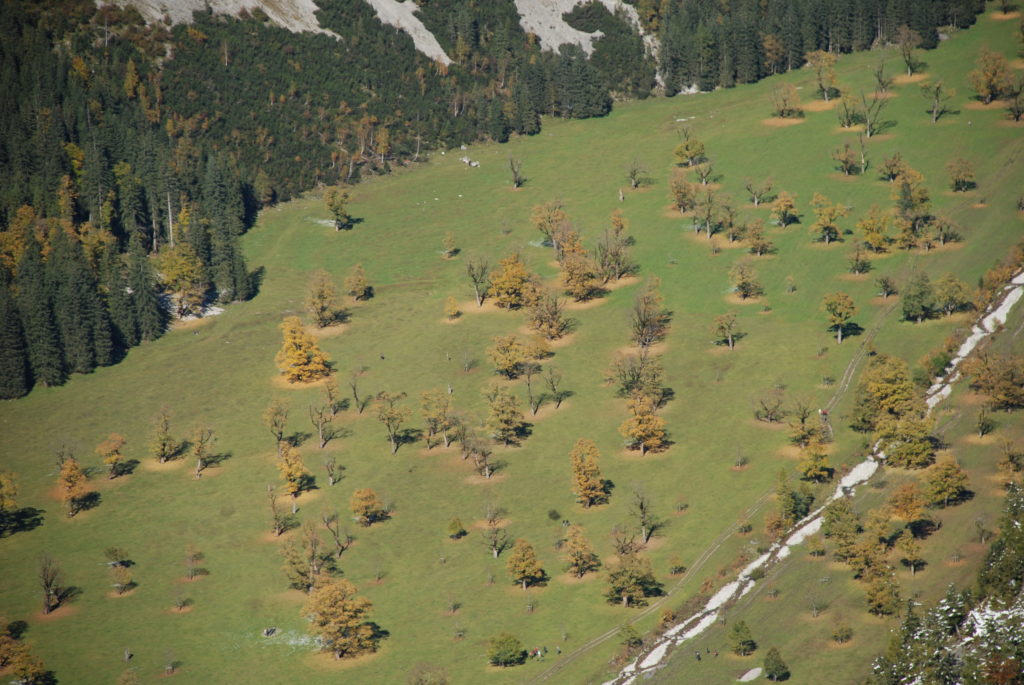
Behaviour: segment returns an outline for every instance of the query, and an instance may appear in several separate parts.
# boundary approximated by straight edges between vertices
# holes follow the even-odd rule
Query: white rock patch
[[[433,59],[446,65],[450,64],[451,60],[446,54],[434,35],[429,31],[415,14],[417,6],[413,0],[406,0],[402,3],[395,0],[366,0],[374,9],[381,22],[396,27],[411,36],[416,47],[420,52]]]

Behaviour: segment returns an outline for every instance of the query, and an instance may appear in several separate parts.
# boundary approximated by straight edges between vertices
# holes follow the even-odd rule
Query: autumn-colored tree
[[[804,58],[814,72],[819,96],[828,103],[835,89],[836,79],[834,68],[836,61],[836,57],[833,53],[822,50],[816,50],[807,53]]]
[[[936,282],[934,291],[936,307],[948,316],[970,306],[971,298],[968,286],[951,273],[947,273]]]
[[[458,302],[453,296],[448,296],[445,301],[444,314],[449,321],[455,321],[461,314]]]
[[[661,584],[655,579],[649,559],[634,552],[619,555],[618,562],[610,566],[608,572],[608,582],[609,586],[606,592],[606,597],[609,602],[618,603],[625,607],[646,605],[646,597],[657,595],[661,593]]]
[[[848,211],[844,205],[838,203],[834,204],[826,197],[819,193],[815,193],[811,203],[816,215],[816,220],[809,228],[811,233],[817,235],[819,240],[823,241],[827,244],[834,240],[838,240],[840,236],[840,231],[836,223],[838,219],[847,215]]]
[[[674,168],[671,175],[670,182],[670,194],[674,204],[682,215],[696,207],[697,186],[688,180],[686,169]]]
[[[555,293],[549,292],[540,297],[536,303],[530,307],[527,315],[528,325],[546,340],[555,340],[565,335],[571,327],[571,323],[565,315],[565,301]]]
[[[86,485],[87,477],[74,456],[66,456],[60,464],[60,471],[58,479],[61,501],[66,505],[69,518],[81,511],[82,501],[86,493]]]
[[[285,317],[280,327],[284,338],[282,347],[275,357],[275,363],[287,380],[292,383],[313,381],[328,376],[331,372],[326,356],[321,351],[314,338],[304,331],[300,318],[296,316]]]
[[[568,223],[568,216],[565,211],[563,202],[559,199],[555,199],[541,205],[534,205],[531,216],[531,222],[534,226],[544,237],[545,241],[553,247],[557,257],[558,249],[556,242],[556,236]]]
[[[954,458],[937,463],[928,470],[925,483],[925,494],[930,504],[945,507],[949,506],[950,502],[956,502],[962,499],[968,491],[969,480],[966,472]]]
[[[348,212],[348,205],[350,198],[348,192],[338,190],[337,188],[331,188],[325,194],[324,198],[328,209],[331,214],[336,231],[352,228],[353,219]]]
[[[123,456],[122,451],[126,443],[125,438],[118,433],[112,433],[102,442],[96,448],[96,452],[102,459],[103,463],[108,464],[108,478],[113,479],[120,475],[123,467]]]
[[[499,268],[490,274],[490,286],[489,293],[495,300],[496,306],[507,309],[515,309],[532,306],[540,297],[542,291],[538,283],[538,278],[528,272],[518,253],[514,253],[499,262]]]
[[[173,294],[176,313],[180,318],[200,312],[209,286],[209,281],[203,264],[189,244],[183,242],[162,249],[156,259],[156,269],[162,285]]]
[[[876,205],[872,205],[867,214],[857,224],[857,229],[862,233],[865,246],[875,253],[885,252],[890,239],[888,233],[891,227],[891,218],[889,214],[883,211]]]
[[[907,522],[912,523],[919,520],[923,512],[925,504],[919,486],[913,482],[902,484],[895,490],[886,504],[893,514]]]
[[[547,576],[537,558],[533,546],[524,539],[517,539],[506,562],[507,568],[513,579],[525,591],[528,586],[543,583]]]
[[[912,575],[916,575],[916,571],[923,566],[925,562],[920,553],[921,551],[920,543],[911,535],[903,534],[899,539],[897,543],[901,563],[910,568]]]
[[[561,277],[566,293],[578,301],[585,301],[590,299],[600,292],[598,278],[597,267],[583,246],[575,232],[571,232],[574,238],[564,242],[560,254]]]
[[[314,272],[307,286],[305,301],[306,309],[319,329],[336,322],[339,316],[340,303],[338,290],[329,273],[322,269]]]
[[[771,252],[774,250],[774,244],[766,236],[763,221],[760,219],[755,219],[745,226],[742,232],[748,245],[748,249],[750,253],[758,256],[762,256]],[[730,232],[730,240],[732,237],[732,232]]]
[[[743,261],[739,261],[730,270],[730,278],[733,284],[735,290],[742,300],[757,297],[763,294],[763,288],[757,278],[757,272],[751,265]]]
[[[301,455],[287,442],[282,442],[279,447],[278,469],[284,484],[285,491],[292,497],[292,513],[297,513],[297,498],[308,485],[312,477],[305,467]]]
[[[391,447],[391,454],[397,453],[400,443],[400,427],[411,415],[411,410],[405,407],[398,406],[398,403],[406,398],[406,392],[392,393],[381,391],[375,396],[375,407],[378,421],[385,427]]]
[[[442,242],[442,253],[447,260],[453,257],[459,252],[455,237],[452,232],[449,231],[445,233]]]
[[[781,118],[799,118],[803,116],[804,112],[801,106],[799,93],[795,86],[791,84],[782,84],[773,88],[771,92],[772,110],[775,116]]]
[[[770,218],[778,225],[784,227],[796,222],[798,218],[795,202],[795,196],[785,191],[780,191],[771,207]]]
[[[270,431],[279,450],[285,437],[289,412],[289,407],[285,401],[274,398],[264,411],[261,418],[264,426]]]
[[[797,464],[797,469],[803,479],[815,482],[826,482],[831,479],[833,471],[829,466],[827,455],[819,441],[812,440],[802,452],[802,460]]]
[[[976,63],[978,68],[970,72],[969,79],[979,98],[984,104],[988,104],[1006,95],[1012,88],[1011,74],[1007,60],[1003,55],[983,47],[979,58]]]
[[[568,528],[566,540],[563,549],[568,564],[567,571],[572,575],[581,579],[586,573],[595,571],[600,567],[601,563],[590,542],[586,537],[582,527],[574,524]]]
[[[857,154],[848,142],[840,148],[834,149],[831,154],[831,158],[836,162],[839,169],[843,174],[848,176],[857,173],[859,167]]]
[[[677,164],[691,168],[705,159],[705,145],[691,133],[689,129],[684,127],[680,132],[682,140],[676,147],[673,152]]]
[[[459,517],[452,517],[449,521],[446,530],[448,537],[454,540],[457,540],[467,535],[467,532]]]
[[[373,290],[369,282],[362,264],[357,263],[352,269],[344,282],[344,291],[356,301],[368,299],[372,296]]]
[[[158,411],[153,420],[153,434],[150,442],[151,452],[153,456],[158,462],[163,463],[172,458],[178,451],[179,447],[177,441],[172,438],[170,431],[170,425],[171,413],[169,407],[163,406]]]
[[[924,468],[932,462],[935,452],[934,440],[932,436],[933,420],[925,416],[914,414],[908,414],[896,420],[881,424],[876,434],[882,442],[882,449],[886,453],[887,463],[894,467],[905,468]]]
[[[485,392],[489,409],[487,426],[496,441],[501,442],[507,446],[518,444],[525,427],[525,422],[518,398],[513,395],[503,386],[493,385]]]
[[[494,343],[487,351],[495,367],[496,372],[510,379],[517,378],[521,372],[523,364],[527,362],[528,356],[525,346],[519,342],[515,335],[510,336],[498,336],[493,339]]]
[[[570,459],[573,475],[573,491],[579,503],[588,508],[593,505],[606,503],[607,499],[607,489],[598,464],[599,453],[596,444],[592,440],[581,438],[575,444],[570,454]]]
[[[374,490],[367,488],[355,490],[350,500],[350,508],[356,520],[360,525],[368,527],[375,522],[385,520],[389,515],[383,502]]]
[[[657,415],[654,399],[645,395],[637,395],[628,399],[627,406],[631,415],[619,428],[620,433],[625,437],[631,449],[640,449],[641,455],[645,455],[648,450],[657,450],[666,444],[665,420]]]
[[[734,349],[735,341],[739,334],[737,322],[735,314],[730,312],[719,316],[715,318],[712,328],[712,334],[717,344],[726,344],[730,350]]]
[[[426,425],[426,441],[428,450],[434,446],[434,436],[441,435],[445,447],[449,447],[451,440],[450,432],[453,428],[455,419],[451,404],[451,394],[438,390],[424,392],[421,396],[421,412]]]
[[[827,313],[829,322],[830,329],[835,330],[837,337],[837,344],[842,342],[842,335],[844,330],[847,326],[849,321],[857,312],[857,308],[852,299],[848,294],[840,292],[825,295],[823,303],[824,308]]]
[[[1004,409],[1008,410],[1024,406],[1024,355],[999,355],[984,353],[968,361],[964,372],[972,377],[970,385],[975,390],[987,396],[990,404],[995,409]]]
[[[891,570],[888,574],[880,575],[870,582],[866,590],[866,599],[869,613],[880,616],[891,615],[898,610],[900,603],[900,591],[899,586]]]
[[[949,162],[946,167],[949,174],[952,188],[955,191],[965,191],[969,190],[975,186],[975,177],[972,164],[967,160],[961,157],[957,157]]]
[[[15,475],[9,471],[0,471],[0,535],[5,533],[8,525],[9,517],[17,511],[17,502],[16,498],[18,493],[17,483],[15,479]]]
[[[641,349],[645,349],[662,340],[667,333],[670,316],[663,303],[663,299],[659,291],[660,281],[657,277],[652,277],[635,299],[631,315],[631,336],[634,343]]]
[[[357,595],[357,587],[345,579],[333,579],[313,588],[302,611],[302,615],[310,622],[310,630],[318,639],[324,651],[332,652],[337,659],[356,657],[361,654],[376,651],[382,636],[380,629],[368,619],[373,605],[370,601]]]

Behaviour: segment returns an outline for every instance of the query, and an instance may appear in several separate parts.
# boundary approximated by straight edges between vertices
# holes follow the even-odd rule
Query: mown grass
[[[850,180],[836,174],[828,153],[847,139],[831,112],[809,112],[804,123],[790,128],[766,128],[770,89],[779,81],[795,82],[808,100],[812,77],[802,72],[723,92],[621,105],[606,119],[581,122],[549,121],[540,136],[467,150],[482,165],[472,170],[449,153],[414,171],[369,181],[354,190],[355,230],[337,233],[321,223],[328,215],[316,194],[267,211],[244,240],[250,263],[267,269],[259,296],[195,327],[142,346],[121,364],[0,407],[0,455],[19,478],[22,504],[46,510],[42,527],[1,540],[0,612],[31,623],[27,638],[64,682],[111,682],[123,668],[124,648],[136,654],[130,665],[148,680],[176,660],[182,682],[230,682],[255,676],[271,682],[398,682],[420,660],[444,665],[455,682],[523,682],[549,667],[557,644],[565,653],[637,615],[603,601],[603,578],[566,584],[555,543],[564,518],[583,525],[604,559],[611,555],[611,528],[627,521],[631,490],[642,487],[668,523],[649,554],[667,588],[669,559],[677,554],[689,565],[795,462],[779,452],[787,436],[753,421],[751,399],[777,384],[820,407],[835,393],[822,379],[839,379],[863,338],[835,345],[819,303],[825,293],[844,289],[861,307],[855,321],[868,330],[879,323],[876,348],[914,361],[964,321],[957,319],[909,325],[874,301],[874,277],[893,274],[901,283],[917,267],[936,277],[950,270],[971,283],[1018,240],[1021,224],[1013,205],[1023,180],[1020,131],[1000,125],[1001,111],[970,111],[966,73],[983,43],[1012,54],[1011,25],[984,20],[925,57],[929,73],[957,84],[956,114],[932,127],[916,85],[898,86],[885,117],[897,123],[869,145],[873,165],[896,149],[925,176],[937,207],[969,228],[964,244],[931,254],[894,252],[879,260],[867,281],[844,278],[854,236],[828,248],[811,242],[809,199],[816,190],[852,207],[848,228],[874,203],[889,206],[889,188],[872,173]],[[292,403],[291,431],[311,431],[304,414],[320,390],[283,388],[273,364],[282,316],[301,312],[304,287],[313,269],[325,268],[341,280],[355,263],[363,263],[377,296],[353,307],[347,330],[321,342],[340,372],[365,365],[364,391],[407,391],[417,428],[419,393],[452,383],[456,407],[484,417],[481,389],[494,378],[484,353],[493,336],[521,328],[520,314],[466,312],[456,325],[442,322],[445,297],[472,300],[463,262],[474,253],[496,260],[517,249],[546,280],[556,273],[528,220],[531,206],[559,196],[591,247],[619,206],[629,221],[642,278],[657,276],[673,319],[662,362],[676,397],[664,411],[674,443],[668,451],[642,459],[625,452],[616,428],[625,417],[624,403],[603,380],[614,352],[628,344],[628,311],[639,284],[616,289],[596,306],[571,312],[580,324],[571,342],[552,357],[574,394],[558,411],[546,410],[521,448],[495,450],[504,467],[492,482],[476,485],[457,454],[410,443],[391,456],[383,429],[370,414],[343,413],[342,422],[352,433],[321,451],[309,440],[300,448],[320,487],[300,500],[300,519],[316,521],[324,509],[345,510],[353,489],[372,486],[396,507],[392,520],[366,529],[349,526],[358,540],[339,562],[344,572],[374,604],[374,620],[391,633],[379,654],[342,667],[312,653],[299,612],[302,596],[287,588],[277,541],[270,540],[265,485],[278,482],[272,440],[259,415],[273,397]],[[804,223],[771,232],[778,254],[753,260],[767,291],[761,303],[730,304],[728,270],[744,251],[726,248],[716,256],[669,207],[666,183],[682,117],[707,146],[725,191],[743,204],[743,178],[773,176],[777,188],[796,192]],[[101,506],[68,520],[50,494],[55,483],[54,450],[62,443],[98,471],[94,446],[115,430],[128,438],[127,456],[141,461],[135,473],[112,482],[95,475]],[[523,593],[481,545],[478,531],[456,543],[444,536],[449,516],[475,521],[492,501],[506,509],[511,534],[531,540],[552,579],[548,586]],[[175,432],[209,422],[230,458],[195,481],[188,465],[153,471],[146,447],[152,414],[163,404],[173,407]],[[605,475],[616,484],[610,505],[585,511],[572,501],[567,453],[579,436],[597,441]],[[81,594],[64,614],[41,621],[35,571],[43,553],[54,555]],[[504,629],[551,651],[547,662],[498,672],[485,666],[486,639]],[[131,595],[113,600],[101,550],[113,544],[129,550],[138,587]],[[944,164],[958,154],[975,162],[980,189],[964,195],[948,195]],[[726,311],[736,311],[746,336],[732,354],[711,344],[710,321]],[[556,680],[573,683],[601,670],[616,649],[612,641],[577,658]],[[732,537],[706,566],[686,579],[678,603],[749,543]],[[840,81],[868,88],[877,53],[841,58]],[[654,183],[617,201],[631,159],[645,163]],[[834,463],[853,462],[861,440],[838,421]],[[201,549],[209,576],[183,583],[185,547]],[[320,464],[328,453],[346,467],[345,480],[329,489]],[[513,192],[505,162],[510,155],[523,160],[528,184]],[[453,231],[462,253],[453,261],[440,258],[442,236]],[[195,602],[186,614],[169,611],[178,592]],[[795,670],[800,648],[779,645]],[[467,353],[481,363],[469,374],[460,369]],[[840,419],[850,404],[847,392],[832,415]],[[260,629],[273,625],[281,632],[275,638],[261,638]],[[737,454],[750,459],[745,470],[732,470]],[[767,217],[767,210],[745,207],[743,215]],[[452,596],[462,605],[453,616],[445,612]],[[657,621],[653,613],[637,623],[646,630]],[[860,655],[842,667],[866,669]],[[672,513],[678,502],[689,504],[686,515]],[[787,275],[798,287],[785,293]]]

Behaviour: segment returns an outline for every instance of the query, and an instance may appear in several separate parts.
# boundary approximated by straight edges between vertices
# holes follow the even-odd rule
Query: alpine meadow
[[[847,684],[1024,683],[1024,220],[1024,20],[1013,2],[666,0],[589,1],[271,0],[164,8],[150,3],[12,2],[0,9],[2,105],[0,244],[0,678],[18,683],[404,683],[720,683],[761,680]]]

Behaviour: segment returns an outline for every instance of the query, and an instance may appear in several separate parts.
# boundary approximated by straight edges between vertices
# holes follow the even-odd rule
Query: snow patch
[[[577,30],[564,21],[563,15],[571,11],[578,5],[584,4],[589,0],[514,0],[520,17],[520,22],[524,30],[537,36],[543,49],[555,51],[563,44],[578,44],[588,56],[593,53],[593,41],[605,35],[600,31],[589,33]],[[643,34],[637,11],[634,7],[620,0],[599,0],[613,15],[620,11],[625,18],[644,39],[646,49],[650,53],[656,49],[656,37]]]
[[[749,682],[755,680],[761,676],[763,669],[759,666],[748,671],[742,676],[738,680],[738,682]]]
[[[309,32],[326,34],[338,38],[337,34],[321,27],[315,13],[319,9],[313,0],[100,0],[96,0],[97,7],[112,3],[123,7],[134,6],[148,23],[162,22],[165,16],[169,17],[171,24],[191,23],[193,11],[203,12],[208,8],[216,14],[235,16],[244,9],[250,11],[257,8],[265,12],[272,22],[294,33]]]
[[[366,0],[374,9],[381,22],[390,25],[407,33],[412,39],[417,49],[430,58],[447,65],[451,64],[451,60],[446,54],[434,35],[429,31],[415,14],[418,8],[414,0],[406,0],[402,2],[395,0]]]

